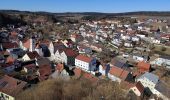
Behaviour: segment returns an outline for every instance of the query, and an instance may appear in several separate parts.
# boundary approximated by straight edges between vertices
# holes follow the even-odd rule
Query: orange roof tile
[[[84,73],[83,76],[84,78],[89,80],[93,82],[95,82],[99,80],[98,78],[93,76],[92,74],[88,73]]]
[[[35,51],[31,52],[28,52],[27,54],[30,59],[40,58],[39,57],[41,56]]]
[[[12,96],[16,96],[17,94],[21,92],[26,85],[27,83],[23,81],[16,79],[12,77],[10,77],[6,75],[4,76],[0,79],[0,91],[1,91],[7,94]]]
[[[13,43],[10,42],[6,43],[2,43],[2,47],[6,49],[15,48],[19,47],[18,46],[18,44],[17,43]]]
[[[72,71],[74,71],[75,76],[80,77],[82,72],[83,71],[79,68],[76,68]]]
[[[39,71],[40,75],[39,79],[42,81],[48,79],[49,76],[52,72],[51,66],[49,65],[41,65],[43,66],[39,66]]]
[[[126,78],[129,73],[129,72],[123,69],[113,66],[112,66],[109,72],[111,74],[120,78],[124,80],[125,78],[126,80]]]
[[[150,64],[143,61],[142,62],[138,62],[137,66],[139,70],[143,72],[151,70],[150,69]]]
[[[79,55],[75,58],[77,59],[88,63],[91,62],[92,58],[82,55]]]
[[[64,65],[61,63],[60,63],[56,65],[56,70],[59,70],[57,71],[62,72],[63,68],[64,70]]]
[[[13,63],[15,60],[16,59],[10,56],[8,56],[6,60],[6,63]]]
[[[79,53],[69,48],[65,48],[67,49],[64,49],[64,51],[67,56],[76,57],[78,54]]]
[[[30,39],[29,39],[27,40],[23,43],[23,46],[26,48],[30,48]]]
[[[142,82],[137,82],[136,85],[135,85],[138,90],[142,93],[144,92],[144,86],[140,83]]]

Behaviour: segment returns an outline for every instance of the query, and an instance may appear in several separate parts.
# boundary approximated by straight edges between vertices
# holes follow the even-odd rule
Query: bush
[[[120,87],[118,83],[114,83],[109,81],[100,81],[97,83],[93,84],[92,82],[85,79],[74,80],[64,81],[61,79],[52,80],[50,79],[39,84],[35,87],[33,87],[23,92],[19,95],[18,95],[16,99],[19,100],[97,100],[101,99],[110,100],[125,100],[125,94]]]

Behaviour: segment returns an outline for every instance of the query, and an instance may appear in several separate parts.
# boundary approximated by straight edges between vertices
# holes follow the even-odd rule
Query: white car
[[[129,56],[130,55],[126,53],[122,55],[124,58],[128,58]]]

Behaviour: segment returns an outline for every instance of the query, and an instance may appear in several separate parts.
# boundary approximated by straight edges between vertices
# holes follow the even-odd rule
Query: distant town
[[[51,14],[35,13],[28,12],[20,13],[16,12],[12,13],[8,12],[1,12],[0,15],[0,100],[25,100],[20,98],[23,94],[23,93],[32,89],[31,93],[34,93],[34,88],[40,87],[38,85],[49,81],[56,80],[62,81],[63,84],[70,81],[73,82],[88,80],[84,87],[88,84],[93,84],[95,88],[99,93],[95,95],[100,95],[99,100],[169,100],[170,98],[170,22],[170,18],[167,16],[163,17],[157,16],[133,15],[109,16],[105,17],[104,14],[98,15],[92,15],[71,14],[71,13],[52,16]],[[105,82],[112,86],[112,84],[120,89],[121,93],[114,94],[115,95],[122,94],[122,96],[115,98],[104,95],[100,92],[109,91],[113,91],[109,88],[105,90],[101,88],[98,88],[101,83]],[[70,98],[59,98],[55,100],[82,100],[71,96]],[[71,88],[71,85],[66,85],[73,90],[73,93],[69,95],[75,95],[79,88]],[[97,100],[93,98],[94,99],[82,99],[85,100]],[[118,90],[114,91],[116,93]],[[61,93],[63,93],[64,89]]]

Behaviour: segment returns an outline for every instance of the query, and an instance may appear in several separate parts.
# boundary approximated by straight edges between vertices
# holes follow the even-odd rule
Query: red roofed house
[[[72,34],[70,38],[73,42],[79,42],[83,40],[83,36],[79,34]]]
[[[83,78],[87,79],[93,82],[97,82],[98,80],[98,78],[93,76],[92,74],[88,73],[84,73],[83,76]]]
[[[33,52],[36,46],[36,42],[35,39],[31,38],[27,40],[22,42],[20,40],[20,47],[24,50],[28,50],[32,52],[32,50]]]
[[[47,80],[52,73],[52,70],[50,65],[41,65],[43,66],[39,66],[39,79],[40,81]]]
[[[61,73],[63,70],[64,69],[64,65],[62,63],[58,63],[56,66],[55,70]]]
[[[1,46],[3,50],[15,48],[18,48],[18,44],[17,43],[13,43],[9,42],[7,43],[1,43]]]
[[[82,69],[82,70],[89,71],[90,69],[90,64],[92,60],[92,58],[82,55],[78,55],[75,59],[75,63],[76,67],[78,67]]]
[[[13,57],[12,56],[8,56],[6,59],[6,63],[11,64],[13,64],[16,59]]]
[[[121,82],[121,80],[125,80],[129,74],[129,72],[123,69],[113,66],[112,66],[108,74],[108,79],[109,77],[112,81],[116,81]]]
[[[40,55],[35,51],[31,52],[29,52],[25,54],[22,58],[24,61],[34,60],[40,57]]]
[[[78,68],[76,68],[73,70],[75,77],[79,78],[81,76],[82,72],[82,70]]]
[[[142,96],[144,92],[144,86],[139,82],[137,82],[134,86],[129,89],[134,92],[137,96]]]
[[[65,63],[67,65],[75,65],[75,59],[78,54],[77,52],[71,49],[67,48],[68,49],[64,49],[63,51],[60,55],[61,61]]]
[[[151,67],[152,66],[148,63],[143,61],[142,62],[138,62],[137,66],[138,70],[140,73],[149,72]]]
[[[24,91],[22,90],[26,87],[27,83],[23,81],[10,77],[6,75],[4,76],[0,79],[0,95],[1,93],[0,98],[2,100],[14,100],[17,95],[22,91]]]
[[[67,65],[75,65],[75,58],[78,54],[79,53],[69,48],[65,48],[63,49],[58,49],[55,54],[55,61],[65,63]]]

